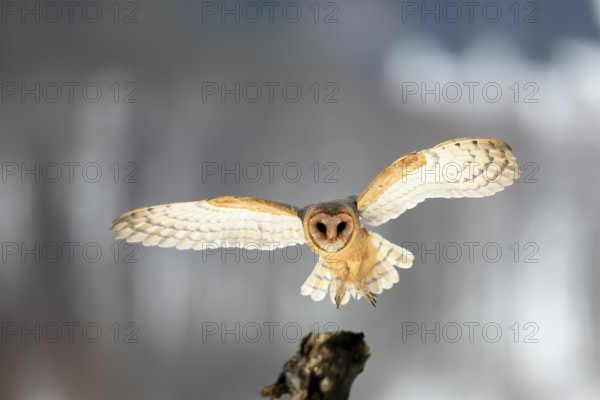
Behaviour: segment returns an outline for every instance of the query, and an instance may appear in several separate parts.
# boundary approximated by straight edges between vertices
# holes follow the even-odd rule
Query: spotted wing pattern
[[[444,142],[430,149],[408,154],[400,158],[380,173],[358,197],[357,202],[360,217],[364,223],[376,226],[396,217],[428,198],[486,197],[492,195],[511,185],[518,177],[521,171],[509,145],[497,139],[491,138],[463,138]]]

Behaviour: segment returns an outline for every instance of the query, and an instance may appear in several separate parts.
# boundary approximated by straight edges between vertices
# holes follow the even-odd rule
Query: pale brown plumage
[[[298,208],[287,204],[256,198],[224,196],[201,201],[169,204],[137,209],[126,213],[113,221],[110,230],[117,232],[117,238],[150,246],[203,250],[208,245],[224,247],[239,247],[250,246],[264,250],[305,243],[321,258],[301,289],[301,293],[319,302],[329,293],[336,306],[347,303],[350,297],[359,298],[364,297],[375,306],[376,295],[389,288],[400,279],[396,268],[410,268],[414,257],[409,251],[391,243],[377,234],[362,227],[362,223],[377,226],[401,214],[427,198],[482,197],[492,195],[510,185],[519,177],[520,169],[510,147],[505,143],[495,138],[464,138],[447,141],[427,150],[410,153],[398,159],[379,174],[360,195]]]

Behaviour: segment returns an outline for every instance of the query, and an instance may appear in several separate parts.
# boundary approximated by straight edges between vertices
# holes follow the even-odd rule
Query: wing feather
[[[325,263],[324,259],[320,257],[319,260],[311,274],[304,283],[301,288],[301,294],[307,296],[311,296],[312,300],[316,301],[320,301],[325,298],[328,292],[332,277],[330,269]]]
[[[125,213],[113,221],[110,230],[116,232],[117,239],[125,239],[129,242],[142,244],[146,246],[173,247],[180,249],[203,250],[209,245],[217,247],[242,247],[251,245],[258,249],[265,250],[292,245],[306,243],[302,224],[297,208],[290,205],[257,198],[224,196],[200,201],[167,204],[133,210]]]
[[[428,198],[484,197],[492,195],[511,185],[518,177],[521,171],[509,145],[497,139],[491,138],[462,138],[444,142],[430,149],[408,154],[398,159],[378,175],[360,195],[357,199],[358,210],[362,220],[367,224],[376,226],[396,217]]]

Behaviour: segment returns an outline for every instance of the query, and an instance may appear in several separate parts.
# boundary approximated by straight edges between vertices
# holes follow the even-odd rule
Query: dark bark
[[[303,338],[296,353],[283,365],[283,370],[275,383],[261,389],[261,396],[276,400],[285,394],[290,394],[292,400],[348,400],[353,381],[363,370],[366,362],[370,355],[370,349],[363,339],[365,334],[342,331],[332,333],[310,334]]]

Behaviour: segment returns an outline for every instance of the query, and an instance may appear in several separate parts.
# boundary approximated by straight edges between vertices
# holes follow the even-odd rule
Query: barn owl
[[[225,196],[198,201],[166,204],[136,209],[125,213],[113,221],[110,229],[117,233],[117,238],[149,246],[202,250],[208,245],[223,247],[249,247],[266,250],[306,243],[319,257],[316,266],[301,288],[301,293],[317,301],[324,299],[328,294],[337,307],[348,302],[351,297],[357,299],[364,297],[372,304],[376,305],[376,296],[399,281],[398,268],[411,268],[414,257],[411,252],[386,240],[378,234],[366,229],[363,225],[378,226],[394,218],[428,198],[486,197],[492,195],[510,185],[517,179],[521,169],[507,144],[497,139],[480,137],[449,140],[429,149],[404,155],[387,167],[357,196],[309,205],[303,208],[259,198]]]

